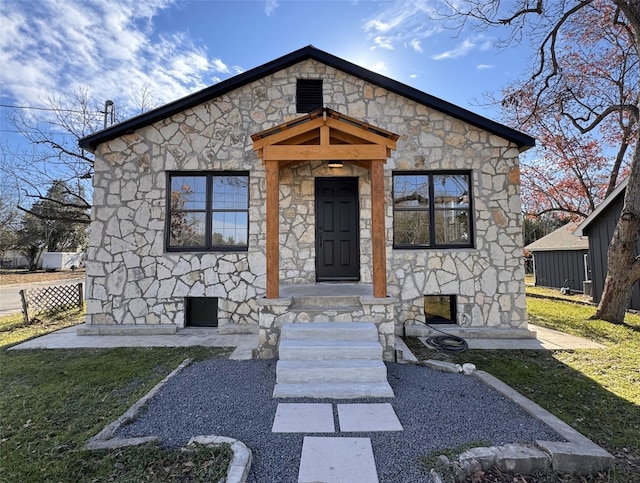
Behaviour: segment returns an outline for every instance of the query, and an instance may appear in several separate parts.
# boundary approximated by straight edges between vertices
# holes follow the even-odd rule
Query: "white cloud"
[[[465,40],[453,49],[437,54],[433,55],[431,59],[437,60],[452,59],[456,59],[468,54],[470,52],[477,46],[475,43],[469,40]]]
[[[153,38],[153,18],[163,10],[173,4],[174,0],[57,0],[32,2],[9,1],[4,3],[0,15],[3,33],[0,37],[0,63],[3,67],[0,76],[3,97],[16,103],[37,106],[45,94],[59,95],[71,93],[81,87],[89,86],[96,99],[114,99],[121,114],[134,107],[128,94],[146,86],[154,98],[161,104],[177,99],[220,80],[217,75],[243,71],[235,65],[231,70],[220,58],[211,58],[206,49],[194,45],[185,33],[166,34]],[[271,2],[274,9],[278,2]]]
[[[378,62],[369,66],[369,69],[373,71],[381,74],[387,71],[388,69],[385,63],[383,62]]]
[[[476,68],[479,70],[484,70],[491,69],[495,66],[488,64],[478,64]]]
[[[442,23],[434,20],[435,9],[433,0],[397,0],[393,2],[383,2],[384,8],[373,17],[364,22],[363,30],[374,44],[372,48],[381,47],[378,43],[380,38],[391,39],[413,49],[418,52],[422,52],[420,45],[420,41],[442,31]],[[385,34],[385,37],[380,37],[380,34]]]
[[[365,32],[371,31],[371,30],[384,33],[393,27],[389,24],[376,19],[366,21],[364,28]]]
[[[223,63],[221,59],[217,58],[212,61],[212,66],[217,72],[224,73],[230,73],[230,71],[228,67]]]
[[[389,50],[393,50],[394,48],[392,44],[392,39],[388,37],[379,36],[374,39],[374,42],[375,46]]]
[[[267,16],[271,16],[274,12],[279,6],[279,4],[277,0],[266,0],[265,5],[265,12]]]

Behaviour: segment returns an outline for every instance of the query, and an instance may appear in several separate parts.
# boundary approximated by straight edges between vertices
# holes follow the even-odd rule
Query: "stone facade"
[[[457,295],[457,325],[463,327],[521,331],[526,329],[520,210],[518,147],[502,138],[314,60],[309,59],[245,85],[222,96],[100,145],[96,151],[92,221],[87,266],[87,321],[89,325],[185,326],[185,297],[219,297],[219,325],[259,325],[266,282],[265,168],[252,149],[251,135],[297,117],[295,104],[296,78],[323,79],[324,106],[400,135],[397,146],[385,166],[388,294],[397,300],[391,318],[397,327],[423,319],[423,295]],[[167,171],[218,171],[224,170],[249,172],[249,228],[248,251],[196,253],[167,252],[164,245],[167,196]],[[393,248],[391,191],[393,170],[471,170],[475,247],[446,250],[399,250]],[[280,170],[280,278],[282,285],[315,283],[314,178],[320,176],[350,176],[359,178],[361,283],[371,283],[371,205],[369,171],[347,163],[338,171],[319,161],[299,164]]]

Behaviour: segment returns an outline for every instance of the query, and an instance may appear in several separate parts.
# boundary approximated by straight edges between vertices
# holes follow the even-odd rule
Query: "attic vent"
[[[308,113],[323,107],[322,84],[322,80],[306,79],[297,79],[296,98],[296,113]]]

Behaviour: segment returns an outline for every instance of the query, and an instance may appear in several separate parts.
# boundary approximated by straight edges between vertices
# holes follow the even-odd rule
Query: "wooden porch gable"
[[[374,297],[386,297],[386,248],[384,216],[384,174],[383,165],[396,147],[398,135],[326,108],[321,108],[304,116],[252,135],[253,149],[264,162],[266,170],[266,219],[267,231],[266,235],[267,277],[266,298],[279,298],[279,169],[296,163],[312,161],[340,161],[354,164],[371,171],[372,220],[372,263]]]

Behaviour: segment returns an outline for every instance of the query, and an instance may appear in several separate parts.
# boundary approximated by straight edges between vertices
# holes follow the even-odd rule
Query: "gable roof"
[[[459,119],[515,143],[522,152],[536,145],[534,138],[516,130],[394,80],[366,69],[309,45],[262,65],[152,110],[80,139],[79,146],[93,152],[100,144],[136,130],[213,99],[252,82],[309,59],[322,63],[421,104]]]
[[[588,250],[588,238],[576,235],[576,229],[579,223],[571,222],[557,229],[545,236],[533,242],[525,247],[524,249],[532,252],[541,251],[578,250]]]
[[[577,228],[575,232],[576,236],[583,236],[585,230],[599,217],[602,212],[620,196],[623,196],[626,187],[628,183],[628,178],[626,178],[599,204],[596,208]]]

